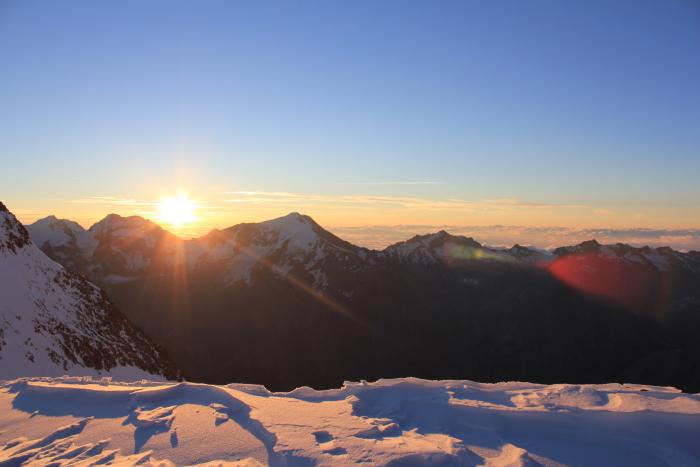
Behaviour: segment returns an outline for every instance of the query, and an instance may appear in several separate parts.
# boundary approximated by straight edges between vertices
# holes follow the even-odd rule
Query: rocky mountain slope
[[[174,379],[179,375],[165,352],[156,346],[122,314],[116,309],[103,291],[83,277],[68,271],[50,259],[32,243],[26,230],[0,202],[0,379],[31,375],[52,376],[67,374],[76,375],[110,375],[124,378],[157,377]],[[83,244],[74,241],[76,237],[69,235],[76,230],[62,231],[64,236],[57,240],[57,236],[45,242],[67,240],[81,255]]]
[[[306,216],[295,213],[259,224],[242,224],[190,240],[181,240],[144,218],[111,216],[79,234],[81,249],[51,241],[42,220],[28,229],[46,253],[99,284],[129,317],[169,350],[191,379],[216,383],[243,381],[263,383],[277,390],[299,386],[332,387],[348,380],[414,375],[429,378],[466,378],[488,381],[522,379],[546,382],[588,382],[631,381],[700,390],[700,349],[694,336],[700,329],[700,253],[626,246],[601,245],[593,241],[549,251],[517,245],[509,249],[488,248],[471,239],[442,232],[416,237],[376,252],[344,242]],[[211,362],[211,355],[228,355],[224,362]]]

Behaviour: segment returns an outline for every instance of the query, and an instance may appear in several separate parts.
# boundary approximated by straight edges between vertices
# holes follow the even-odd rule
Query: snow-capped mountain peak
[[[108,235],[112,237],[132,237],[137,236],[141,237],[165,232],[160,226],[151,221],[139,216],[132,216],[124,217],[117,214],[109,214],[103,219],[92,226],[89,230],[94,236],[98,237]]]
[[[602,246],[597,240],[591,239],[572,246],[565,246],[557,248],[552,252],[558,256],[569,254],[591,253],[595,253],[599,252]]]
[[[282,217],[262,222],[259,225],[262,231],[276,239],[278,247],[283,243],[287,242],[289,248],[300,250],[306,250],[313,247],[319,240],[318,230],[320,227],[308,216],[301,215],[295,211]]]
[[[453,235],[443,230],[437,232],[425,235],[417,235],[406,241],[389,246],[383,251],[386,255],[403,263],[427,265],[459,260],[469,259],[483,254],[490,251],[472,238]]]
[[[505,250],[509,255],[518,260],[533,263],[551,260],[553,257],[552,253],[546,250],[541,249],[529,246],[524,246],[516,243],[513,247]]]
[[[341,262],[348,268],[359,268],[360,263],[369,260],[367,250],[348,243],[325,230],[310,217],[296,212],[284,216],[255,224],[249,223],[240,224],[221,231],[213,231],[201,239],[195,240],[188,244],[188,251],[198,257],[192,263],[203,264],[207,261],[223,261],[227,263],[225,280],[230,283],[242,281],[249,283],[253,271],[257,268],[268,269],[281,276],[293,275],[307,278],[314,288],[323,289],[329,284],[329,279],[324,269],[333,268],[329,264]]]
[[[89,253],[94,247],[96,243],[90,234],[79,223],[66,219],[59,219],[53,215],[38,220],[30,225],[29,232],[33,242],[40,247],[57,248],[72,246]]]

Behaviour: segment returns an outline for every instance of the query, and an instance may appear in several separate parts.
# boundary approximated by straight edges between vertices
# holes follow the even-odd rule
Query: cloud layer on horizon
[[[497,225],[485,226],[432,225],[398,225],[388,226],[330,227],[331,232],[352,243],[374,249],[382,249],[391,244],[406,240],[415,235],[421,235],[444,230],[454,235],[462,235],[473,238],[483,244],[498,247],[508,247],[518,244],[548,249],[580,243],[584,241],[594,239],[604,244],[623,243],[638,247],[645,246],[657,247],[668,246],[681,251],[700,250],[700,229],[648,229],[642,228],[620,229],[579,229],[563,227],[534,227]]]

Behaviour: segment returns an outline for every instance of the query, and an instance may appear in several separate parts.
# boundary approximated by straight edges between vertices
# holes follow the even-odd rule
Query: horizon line
[[[47,219],[53,219],[75,223],[86,232],[110,216],[122,218],[139,218],[154,224],[163,230],[183,241],[196,240],[206,236],[215,231],[220,231],[244,224],[258,224],[284,218],[294,214],[307,217],[324,229],[353,245],[373,250],[380,251],[398,243],[404,242],[416,236],[432,235],[443,231],[455,237],[470,238],[488,248],[511,248],[517,245],[548,251],[561,247],[575,246],[588,241],[595,241],[605,246],[621,244],[637,248],[648,247],[654,249],[668,247],[680,252],[700,251],[694,248],[684,249],[667,244],[619,241],[611,243],[597,239],[624,234],[648,234],[685,235],[700,240],[700,228],[661,228],[639,227],[626,228],[586,227],[580,228],[551,225],[547,226],[529,226],[514,224],[486,224],[482,225],[470,224],[370,224],[350,226],[321,226],[312,216],[296,211],[291,211],[287,214],[256,222],[242,222],[222,227],[213,227],[204,233],[190,235],[179,232],[167,224],[140,214],[123,215],[113,212],[109,213],[88,227],[81,223],[72,219],[59,217],[53,214],[46,215],[28,223],[20,221],[27,227]],[[454,231],[463,229],[472,229],[481,231],[503,229],[514,229],[528,232],[561,233],[571,235],[599,232],[601,236],[587,236],[582,241],[543,246],[525,241],[516,241],[509,246],[507,244],[476,240],[475,236]],[[398,240],[387,244],[383,248],[363,246],[346,239],[347,236],[341,236],[336,232],[369,230],[370,229],[388,229],[405,234],[404,240]],[[430,229],[423,233],[410,233],[406,229]]]

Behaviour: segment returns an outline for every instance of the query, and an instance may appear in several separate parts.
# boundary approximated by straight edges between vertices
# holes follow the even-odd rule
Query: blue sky
[[[568,1],[512,1],[204,2],[62,2],[6,1],[0,3],[0,196],[25,220],[54,212],[88,223],[111,211],[134,212],[181,187],[200,201],[205,227],[267,217],[296,207],[334,225],[410,223],[565,225],[571,227],[700,227],[700,3],[694,0]]]

